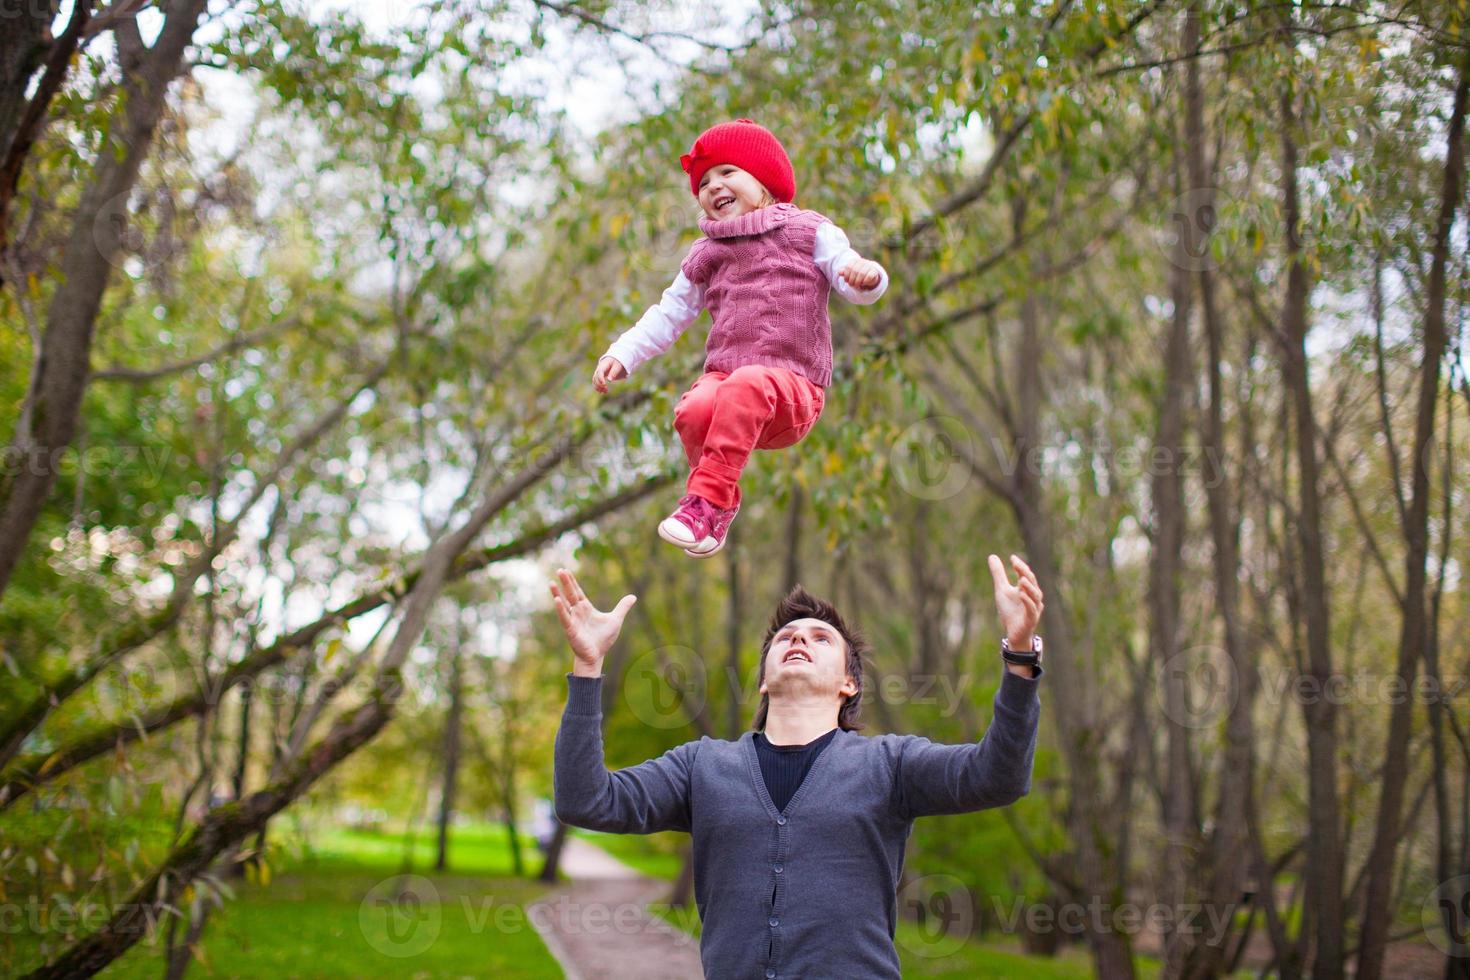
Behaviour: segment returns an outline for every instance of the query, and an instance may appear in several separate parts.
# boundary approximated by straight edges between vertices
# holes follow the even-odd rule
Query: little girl
[[[674,421],[691,469],[684,498],[658,528],[659,536],[701,559],[720,551],[742,500],[738,480],[753,449],[784,449],[802,440],[821,414],[832,371],[831,329],[828,314],[829,287],[856,304],[873,304],[888,288],[887,271],[850,248],[846,235],[823,214],[795,207],[795,171],[782,145],[769,130],[745,118],[713,126],[698,137],[680,161],[704,214],[698,222],[705,236],[694,242],[675,281],[634,326],[618,337],[598,363],[592,383],[601,392],[671,346],[707,305],[713,317],[703,374],[677,402]]]

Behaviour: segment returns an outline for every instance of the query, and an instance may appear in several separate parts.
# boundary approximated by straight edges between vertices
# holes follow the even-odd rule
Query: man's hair
[[[869,643],[859,629],[847,624],[835,607],[825,600],[812,595],[798,584],[778,603],[762,644],[757,680],[757,689],[764,678],[766,660],[776,632],[792,621],[808,618],[817,619],[833,627],[844,640],[847,649],[846,672],[855,682],[856,692],[846,698],[839,710],[838,723],[842,730],[857,730],[863,727],[858,721],[863,695],[863,661],[870,651]],[[769,694],[763,694],[752,724],[753,730],[764,731],[769,709]]]

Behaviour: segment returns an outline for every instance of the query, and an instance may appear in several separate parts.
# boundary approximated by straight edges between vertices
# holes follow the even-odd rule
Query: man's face
[[[765,188],[751,174],[732,164],[718,164],[709,168],[702,177],[699,192],[699,202],[708,217],[715,219],[728,219],[759,209]]]
[[[856,685],[847,674],[846,666],[848,653],[846,641],[836,629],[823,621],[813,618],[803,618],[790,622],[777,631],[766,654],[764,676],[759,693],[829,693],[835,698],[856,694]]]

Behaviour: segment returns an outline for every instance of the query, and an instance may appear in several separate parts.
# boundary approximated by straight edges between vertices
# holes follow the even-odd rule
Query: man
[[[897,892],[907,838],[917,816],[969,812],[1012,803],[1029,791],[1039,715],[1040,643],[1034,632],[1043,610],[1043,594],[1030,567],[1011,555],[1019,581],[1013,586],[998,556],[988,558],[1002,627],[1005,665],[990,727],[978,744],[944,746],[914,735],[861,736],[854,729],[861,700],[863,639],[830,605],[796,588],[778,607],[763,644],[756,729],[732,742],[705,737],[676,747],[653,760],[611,773],[605,768],[601,732],[601,665],[636,597],[627,595],[607,614],[593,607],[570,572],[559,570],[552,599],[575,656],[567,703],[555,745],[554,798],[557,815],[564,823],[601,831],[638,834],[677,829],[692,834],[696,900],[703,923],[701,957],[708,980],[774,978],[901,978],[895,943]]]

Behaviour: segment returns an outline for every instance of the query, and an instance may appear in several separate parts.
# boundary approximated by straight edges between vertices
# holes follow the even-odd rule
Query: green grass
[[[451,849],[451,875],[428,872],[433,852],[426,847],[415,852],[416,891],[396,905],[393,901],[402,856],[401,840],[394,835],[335,829],[315,836],[311,853],[283,861],[267,885],[240,882],[234,898],[212,914],[203,942],[204,959],[190,967],[190,977],[301,978],[452,977],[543,978],[561,976],[561,971],[526,918],[525,906],[546,892],[544,885],[508,876],[510,858],[501,827],[456,828]],[[143,941],[101,974],[104,978],[156,978],[161,974],[161,936],[153,944]]]
[[[318,830],[312,834],[304,860],[311,860],[316,868],[374,869],[397,872],[403,864],[405,849],[412,854],[412,867],[420,869],[431,867],[436,855],[436,836],[431,832],[422,832],[415,836],[412,847],[406,849],[403,834],[332,827]],[[475,824],[455,827],[451,830],[448,856],[451,869],[461,873],[507,876],[513,874],[513,863],[504,827],[496,824]],[[539,866],[538,853],[530,839],[522,839],[521,853],[528,869]]]

